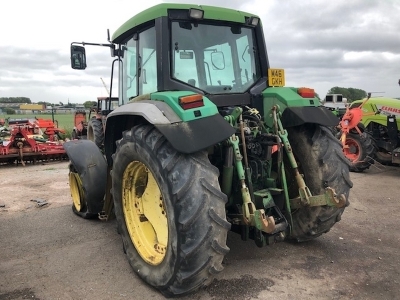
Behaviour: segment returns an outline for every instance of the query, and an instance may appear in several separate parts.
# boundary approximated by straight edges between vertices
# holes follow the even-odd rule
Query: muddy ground
[[[264,248],[257,248],[253,241],[242,242],[239,236],[230,232],[227,245],[232,249],[225,259],[225,269],[209,287],[185,299],[212,299],[216,300],[231,299],[400,299],[400,167],[382,167],[362,173],[350,173],[354,184],[350,197],[351,204],[345,211],[340,222],[328,233],[314,241],[300,244],[280,243]],[[72,213],[67,174],[67,162],[25,166],[0,166],[0,300],[7,299],[165,299],[159,293],[146,285],[132,272],[123,252],[121,242],[114,221],[107,223],[95,220],[88,221],[79,218]]]

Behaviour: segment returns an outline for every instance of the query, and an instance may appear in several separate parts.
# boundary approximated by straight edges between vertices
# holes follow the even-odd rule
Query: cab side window
[[[131,37],[122,47],[123,53],[123,63],[121,64],[119,69],[121,73],[119,85],[120,89],[120,101],[121,101],[120,105],[126,103],[130,100],[140,95],[151,93],[157,91],[157,72],[156,49],[156,35],[155,28],[152,27]]]
[[[157,71],[156,48],[156,32],[154,27],[153,27],[139,34],[139,53],[138,62],[139,84],[139,95],[155,92],[157,91]]]

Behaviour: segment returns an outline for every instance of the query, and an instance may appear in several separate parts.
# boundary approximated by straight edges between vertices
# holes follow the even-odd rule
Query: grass
[[[73,114],[55,114],[54,117],[55,122],[57,127],[57,121],[58,123],[58,127],[63,129],[72,128],[74,127],[74,118]],[[52,115],[50,114],[15,114],[13,115],[0,115],[0,118],[21,119],[31,119],[36,117],[37,118],[48,119],[52,120]]]

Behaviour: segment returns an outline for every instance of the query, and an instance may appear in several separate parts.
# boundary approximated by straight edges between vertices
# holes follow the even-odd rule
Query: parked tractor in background
[[[400,100],[391,98],[379,97],[373,97],[366,100],[358,100],[351,103],[350,110],[354,110],[358,109],[362,111],[360,122],[363,126],[368,134],[371,135],[375,144],[375,159],[382,164],[400,164]]]
[[[74,122],[75,126],[72,132],[72,139],[88,139],[94,142],[99,148],[103,148],[104,138],[104,131],[106,119],[107,115],[114,109],[118,106],[118,98],[116,97],[112,98],[108,97],[97,97],[97,104],[90,109],[89,114],[87,119],[85,110],[76,110],[74,114]]]
[[[74,139],[86,139],[87,137],[87,122],[86,111],[81,109],[77,109],[74,113],[74,127],[71,134],[71,138]]]
[[[314,239],[327,232],[339,221],[348,202],[351,185],[348,160],[343,155],[340,143],[327,127],[338,125],[338,119],[320,104],[312,88],[285,87],[284,69],[270,69],[260,18],[252,14],[213,6],[163,3],[150,8],[129,19],[113,35],[108,44],[71,43],[71,67],[80,70],[86,69],[85,45],[110,47],[113,58],[110,91],[111,96],[115,64],[119,68],[119,106],[107,115],[106,121],[103,152],[90,140],[67,141],[64,145],[71,162],[69,177],[74,212],[84,218],[98,217],[105,221],[115,215],[125,254],[135,273],[166,296],[179,296],[191,293],[209,284],[223,268],[222,262],[229,249],[226,243],[228,229],[240,234],[243,240],[252,239],[260,247],[286,240],[301,242]]]
[[[104,133],[107,115],[115,109],[118,105],[118,97],[97,97],[97,107],[93,107],[91,111],[94,115],[90,117],[90,119],[88,123],[87,130],[88,139],[94,142],[99,148],[103,148],[104,140]]]

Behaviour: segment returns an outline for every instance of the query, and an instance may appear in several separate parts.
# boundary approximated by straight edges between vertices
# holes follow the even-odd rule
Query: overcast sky
[[[332,86],[360,88],[368,92],[385,92],[381,96],[392,97],[400,97],[400,88],[398,84],[400,77],[400,0],[337,0],[333,1],[313,0],[222,0],[174,1],[148,0],[144,1],[132,0],[97,1],[85,0],[54,1],[36,0],[2,1],[0,24],[1,31],[0,56],[0,97],[29,97],[33,102],[44,101],[53,103],[64,102],[80,103],[108,95],[100,79],[102,77],[109,87],[111,59],[108,48],[86,46],[88,67],[84,72],[70,69],[69,51],[71,42],[86,42],[107,43],[107,28],[113,33],[122,23],[145,8],[163,2],[195,3],[230,7],[259,15],[262,19],[271,68],[285,68],[287,86],[304,86],[314,88],[322,98]]]

